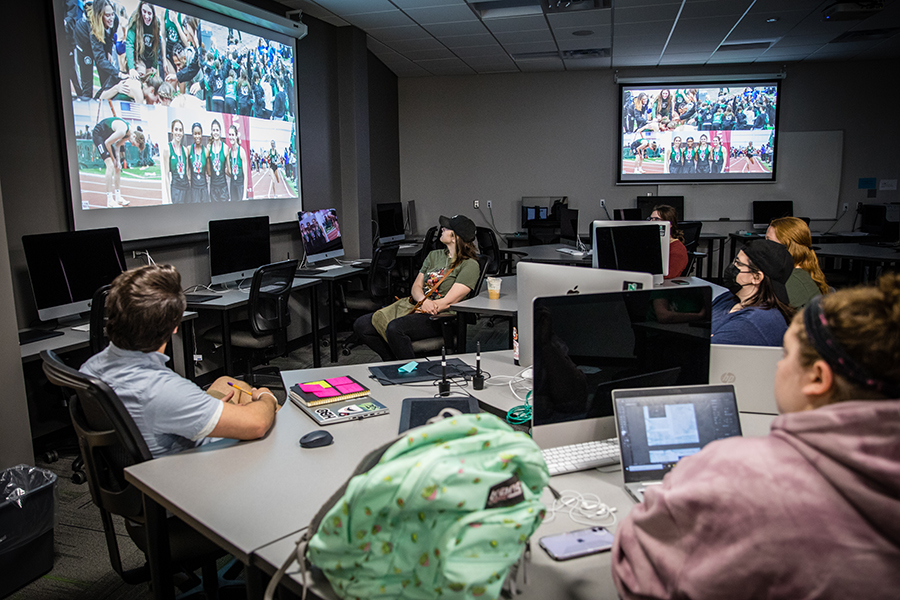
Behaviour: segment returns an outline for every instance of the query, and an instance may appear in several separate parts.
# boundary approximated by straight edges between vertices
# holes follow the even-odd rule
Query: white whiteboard
[[[751,202],[761,200],[792,200],[794,204],[794,215],[814,219],[834,219],[838,213],[843,147],[843,131],[821,131],[817,132],[779,132],[776,182],[745,184],[687,184],[658,186],[658,196],[685,196],[685,220],[715,220],[723,218],[739,221],[750,221]]]

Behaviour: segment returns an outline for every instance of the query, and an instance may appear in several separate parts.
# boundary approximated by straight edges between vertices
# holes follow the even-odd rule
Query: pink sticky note
[[[339,386],[344,385],[353,384],[353,382],[349,377],[343,376],[345,377],[339,377],[328,379],[327,382],[334,386]]]
[[[346,385],[337,385],[335,386],[341,394],[346,394],[364,391],[364,387],[352,382]]]
[[[332,397],[336,396],[341,395],[336,389],[332,388],[328,388],[326,389],[322,389],[318,391],[312,393],[319,398],[323,398]]]
[[[308,393],[315,393],[323,389],[326,389],[332,387],[324,380],[320,380],[322,381],[311,382],[304,384],[300,384],[301,390]]]

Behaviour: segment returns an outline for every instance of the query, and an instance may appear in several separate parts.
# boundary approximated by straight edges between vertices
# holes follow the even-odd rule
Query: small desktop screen
[[[526,206],[522,205],[522,227],[527,228],[532,222],[539,221],[547,221],[549,218],[550,208],[545,206]]]
[[[208,221],[210,271],[212,284],[223,284],[252,277],[256,268],[271,263],[269,219],[267,215],[255,217]]]
[[[611,393],[615,389],[698,384],[707,384],[709,378],[711,289],[708,285],[675,288],[661,288],[593,294],[580,294],[535,298],[533,305],[534,363],[533,422],[535,426],[591,418],[613,416]]]
[[[660,278],[668,273],[669,238],[669,223],[665,221],[594,221],[592,225],[592,266],[596,268],[632,271],[650,273]]]
[[[638,221],[646,218],[642,216],[641,208],[627,208],[625,209],[614,209],[613,216],[614,220],[619,221]]]
[[[90,309],[90,302],[97,289],[112,282],[114,278],[126,269],[125,261],[118,228],[104,228],[100,229],[30,235],[23,236],[22,240],[30,279],[40,320],[44,321],[75,316]]]
[[[402,203],[398,202],[392,203],[380,203],[376,205],[378,232],[378,243],[383,244],[405,240],[405,232]]]
[[[560,231],[561,242],[575,244],[578,242],[578,209],[570,209],[564,206],[559,207]]]
[[[752,201],[752,220],[754,229],[767,229],[770,222],[775,219],[783,217],[793,216],[793,201]]]
[[[315,263],[326,259],[339,257],[344,255],[340,229],[335,208],[328,208],[315,211],[304,211],[298,213],[298,217],[302,240],[308,263]]]

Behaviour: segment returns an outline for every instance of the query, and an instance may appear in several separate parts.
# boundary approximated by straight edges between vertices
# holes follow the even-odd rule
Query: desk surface
[[[837,257],[885,262],[891,262],[900,261],[900,252],[894,248],[890,248],[864,245],[857,243],[840,243],[836,244],[829,244],[821,246],[816,252],[817,256]]]
[[[455,304],[453,308],[456,312],[473,313],[484,315],[510,316],[516,314],[518,309],[516,276],[502,276],[501,280],[500,297],[496,300],[488,299],[487,281],[482,285],[482,289],[478,296]]]
[[[521,258],[521,260],[536,262],[567,264],[582,266],[590,266],[592,262],[592,257],[590,251],[581,256],[575,256],[558,251],[557,248],[569,248],[564,244],[560,243],[552,244],[516,247],[516,254],[525,254]]]
[[[250,289],[249,286],[245,289],[229,289],[219,294],[214,299],[202,302],[188,302],[188,306],[193,310],[203,310],[226,311],[241,307],[249,302],[249,295]],[[298,290],[308,288],[320,284],[319,278],[294,278],[292,286],[292,290]]]

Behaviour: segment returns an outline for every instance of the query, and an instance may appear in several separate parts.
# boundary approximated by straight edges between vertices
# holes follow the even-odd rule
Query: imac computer
[[[256,269],[271,262],[269,220],[268,216],[254,217],[209,221],[208,226],[209,252],[211,283],[217,285],[251,278]]]
[[[752,201],[752,218],[753,228],[759,230],[766,230],[772,220],[777,218],[793,216],[793,201]]]
[[[319,262],[331,258],[344,256],[341,233],[335,209],[330,208],[314,211],[303,211],[298,213],[299,225],[301,232],[301,236],[308,264]]]
[[[676,214],[679,221],[685,220],[684,212],[684,196],[638,196],[636,201],[641,213],[639,220],[645,220],[649,218],[655,206],[662,205],[666,205],[671,206],[676,209]]]
[[[581,294],[536,298],[533,303],[532,329],[534,333],[533,392],[533,439],[542,448],[616,437],[611,395],[614,389],[704,384],[709,382],[710,356],[710,312],[712,289],[707,286],[685,286],[590,294]]]
[[[592,254],[592,267],[597,268],[652,273],[656,285],[662,284],[663,278],[668,272],[669,252],[669,229],[670,225],[668,221],[601,221],[593,221],[591,230]]]
[[[569,208],[564,206],[559,207],[560,231],[560,236],[561,242],[567,244],[575,246],[579,246],[580,240],[578,236],[578,210]]]
[[[636,221],[643,220],[641,208],[626,208],[624,209],[614,209],[613,214],[614,221]]]
[[[581,294],[643,289],[653,287],[653,277],[647,273],[632,272],[600,269],[587,269],[582,267],[526,262],[519,262],[516,269],[519,359],[521,365],[528,366],[532,364],[533,357],[532,316],[532,304],[534,299],[538,297]]]
[[[405,240],[405,232],[402,203],[398,202],[392,203],[380,203],[376,205],[378,232],[378,244],[386,244]]]
[[[81,314],[90,310],[90,303],[94,293],[100,287],[111,283],[126,267],[118,228],[101,229],[30,235],[23,236],[22,240],[30,279],[40,320],[76,318]]]

